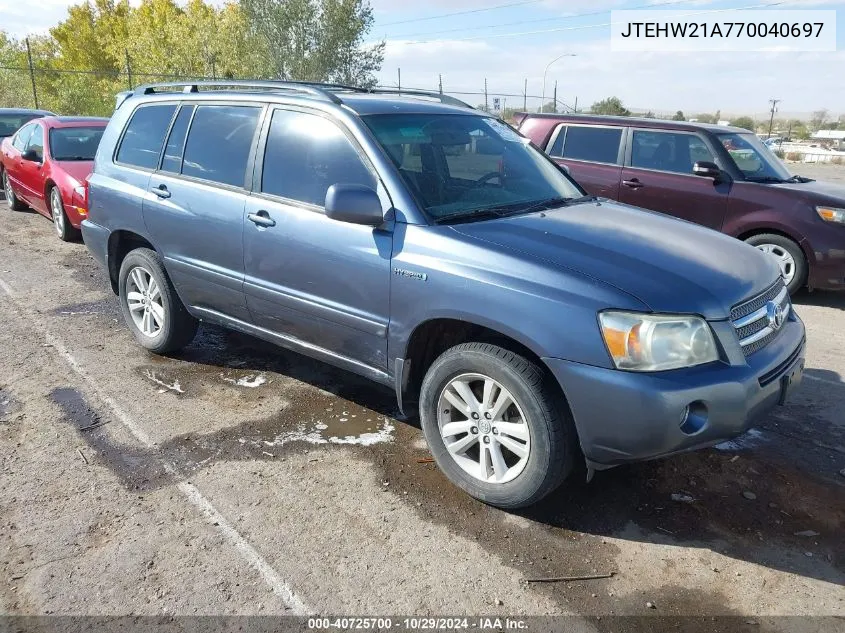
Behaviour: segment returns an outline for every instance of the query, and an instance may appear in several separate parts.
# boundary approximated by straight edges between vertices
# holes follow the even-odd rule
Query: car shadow
[[[845,520],[845,479],[836,471],[844,466],[842,430],[826,421],[813,406],[791,403],[769,416],[747,435],[717,447],[655,461],[628,465],[597,473],[589,484],[582,466],[561,488],[535,506],[510,514],[477,503],[450,484],[420,452],[417,416],[396,424],[395,442],[389,448],[367,447],[384,470],[384,478],[395,482],[423,514],[471,537],[479,531],[506,533],[509,514],[529,520],[560,536],[551,547],[561,548],[571,533],[712,550],[736,559],[837,584],[845,584],[845,572],[840,532]],[[193,344],[170,358],[179,362],[179,374],[190,380],[190,372],[271,372],[297,380],[375,413],[399,420],[394,392],[348,372],[262,342],[245,335],[204,324]],[[244,453],[241,428],[205,436],[203,457],[214,454],[214,459],[262,459],[261,452]],[[284,411],[272,418],[248,424],[272,426],[260,432],[270,438],[286,423]],[[806,375],[842,382],[833,372],[809,367]],[[239,454],[227,456],[227,448],[209,449],[215,443],[235,446]],[[533,556],[543,548],[535,541],[533,553],[517,551],[513,556]],[[845,388],[823,397],[839,398],[845,406]],[[315,411],[321,414],[328,401],[318,400]],[[561,554],[549,549],[547,560]],[[172,443],[181,446],[186,438],[176,438]]]
[[[845,292],[827,291],[815,291],[811,292],[804,290],[791,297],[794,305],[801,305],[833,308],[843,310],[845,310]]]

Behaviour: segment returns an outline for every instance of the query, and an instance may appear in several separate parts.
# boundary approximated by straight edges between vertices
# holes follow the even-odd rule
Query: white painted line
[[[4,281],[0,278],[0,289],[2,289],[10,298],[14,297],[15,294],[11,287]]]
[[[252,568],[256,570],[279,598],[290,607],[291,615],[307,615],[311,612],[280,576],[266,561],[225,519],[199,491],[194,485],[188,482],[183,482],[178,484],[179,489],[191,503],[201,510],[208,520],[216,525]]]
[[[811,380],[828,384],[835,385],[841,387],[845,387],[845,383],[843,382],[828,379],[814,376],[804,373],[803,378]]]
[[[199,490],[196,486],[188,482],[182,482],[176,485],[179,490],[191,504],[198,508],[207,520],[221,531],[227,540],[252,569],[256,571],[273,592],[290,610],[292,615],[306,615],[312,612],[294,592],[279,574],[241,534],[237,531]],[[87,371],[66,348],[62,341],[48,331],[46,335],[46,341],[70,367],[79,376],[86,382],[98,397],[141,444],[148,448],[154,448],[155,444],[151,439],[117,403],[102,389]],[[11,297],[15,296],[8,285],[0,278],[0,288]],[[164,463],[166,471],[176,474],[176,469],[170,464]]]

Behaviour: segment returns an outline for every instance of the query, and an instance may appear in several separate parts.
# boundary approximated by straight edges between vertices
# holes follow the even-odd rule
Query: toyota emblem
[[[766,312],[769,326],[775,331],[779,330],[782,327],[784,319],[784,313],[781,305],[772,301],[769,301],[766,306]]]

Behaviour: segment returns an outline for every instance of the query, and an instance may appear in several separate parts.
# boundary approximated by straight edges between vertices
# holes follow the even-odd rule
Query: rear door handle
[[[264,210],[261,210],[256,213],[251,213],[247,216],[249,220],[258,226],[267,228],[268,227],[272,227],[276,225],[276,222],[270,217],[268,212]]]
[[[645,185],[636,178],[633,178],[629,180],[622,180],[622,184],[630,188],[635,189],[641,188]]]
[[[171,194],[165,184],[162,184],[157,187],[150,190],[154,193],[154,194],[160,198],[164,199],[169,198]]]

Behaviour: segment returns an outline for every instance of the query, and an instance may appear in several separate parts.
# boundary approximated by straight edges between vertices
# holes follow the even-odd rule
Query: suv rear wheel
[[[197,320],[189,314],[176,293],[157,253],[149,248],[138,248],[127,254],[122,263],[119,274],[119,297],[124,318],[139,343],[148,350],[160,354],[178,350],[190,343],[194,338],[198,325]]]
[[[806,284],[808,267],[803,253],[799,245],[792,240],[779,234],[758,234],[748,238],[746,242],[775,258],[781,270],[782,276],[790,294],[794,294]]]
[[[550,383],[547,373],[524,357],[492,344],[466,343],[451,348],[434,361],[423,380],[420,397],[420,413],[422,426],[428,445],[437,464],[451,481],[472,496],[488,504],[509,509],[528,506],[540,500],[560,485],[572,469],[576,453],[576,433],[567,407]]]

